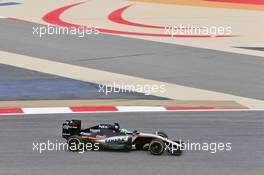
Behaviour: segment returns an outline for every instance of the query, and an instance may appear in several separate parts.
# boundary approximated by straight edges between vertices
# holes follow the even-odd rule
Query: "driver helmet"
[[[114,129],[117,131],[119,131],[120,127],[119,123],[114,123]]]

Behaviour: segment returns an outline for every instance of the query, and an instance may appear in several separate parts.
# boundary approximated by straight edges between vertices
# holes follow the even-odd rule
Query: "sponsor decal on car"
[[[108,138],[104,141],[107,143],[123,143],[128,141],[128,136],[117,136],[119,137],[114,137]]]

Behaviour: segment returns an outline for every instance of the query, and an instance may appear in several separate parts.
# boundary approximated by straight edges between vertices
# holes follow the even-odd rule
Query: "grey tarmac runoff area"
[[[165,99],[149,95],[145,95],[140,93],[130,92],[123,92],[117,93],[111,92],[107,94],[100,92],[100,87],[96,84],[65,78],[57,76],[24,69],[6,65],[0,63],[0,101],[25,100],[56,100],[79,99],[91,99],[89,100],[98,99],[138,99],[149,99],[147,100],[156,99]]]
[[[87,174],[102,175],[100,174],[131,175],[139,174],[150,175],[156,174],[203,175],[263,175],[264,169],[263,165],[264,163],[264,125],[263,112],[176,112],[165,113],[161,112],[159,113],[123,113],[101,114],[76,114],[36,115],[14,116],[1,116],[0,129],[0,174],[7,175],[22,175],[51,174],[49,175],[69,174],[80,175]],[[223,151],[213,154],[207,151],[187,151],[181,156],[172,156],[165,154],[161,156],[154,156],[147,152],[142,151],[122,152],[111,152],[87,151],[82,154],[65,151],[44,151],[41,155],[37,150],[33,151],[33,142],[47,142],[48,139],[52,142],[65,142],[61,137],[61,125],[64,120],[73,118],[83,120],[83,126],[86,127],[106,122],[119,122],[122,128],[135,129],[140,131],[151,132],[158,130],[162,130],[167,132],[170,138],[188,140],[195,142],[232,142],[231,151]]]
[[[251,56],[197,48],[162,43],[101,34],[97,35],[88,35],[84,38],[80,38],[76,36],[60,35],[44,36],[41,38],[37,35],[33,35],[33,28],[41,25],[25,22],[8,20],[0,20],[0,50],[45,59],[107,71],[170,83],[219,92],[263,100],[264,96],[263,90],[264,88],[264,59],[260,57]]]

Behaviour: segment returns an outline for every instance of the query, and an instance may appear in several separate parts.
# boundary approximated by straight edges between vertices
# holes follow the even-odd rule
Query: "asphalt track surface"
[[[36,24],[7,20],[0,20],[0,49],[4,51],[67,63],[77,65],[118,73],[155,80],[197,88],[226,93],[246,97],[260,99],[264,100],[264,95],[263,91],[264,87],[264,58],[237,54],[197,48],[147,41],[116,36],[104,35],[91,35],[81,38],[74,36],[61,35],[45,36],[40,39],[38,35],[33,35],[33,26],[39,26]]]
[[[263,175],[264,156],[264,112],[180,112],[176,113],[172,112],[166,113],[126,113],[92,114],[71,114],[11,116],[1,116],[0,129],[0,174],[11,175],[59,174],[92,174],[96,175],[103,174],[127,175],[142,174],[148,175],[159,174],[210,175],[208,174],[221,175],[231,175],[235,174],[244,175]],[[64,141],[61,138],[61,124],[65,119],[83,119],[83,125],[88,127],[103,122],[119,122],[123,128],[136,129],[140,131],[151,132],[158,130],[166,131],[171,138],[187,140],[194,142],[232,142],[232,150],[227,152],[218,152],[214,154],[207,151],[187,151],[180,157],[170,156],[166,154],[161,156],[153,156],[146,152],[141,151],[123,152],[86,152],[82,154],[64,151],[52,152],[45,151],[41,154],[35,150],[34,152],[32,142],[47,142],[48,139],[54,142]]]
[[[160,100],[165,98],[156,97],[149,95],[145,95],[140,93],[130,92],[111,92],[107,94],[101,91],[99,85],[95,84],[61,77],[29,70],[18,68],[11,66],[0,64],[0,101],[21,100],[56,100],[89,99],[158,99]]]

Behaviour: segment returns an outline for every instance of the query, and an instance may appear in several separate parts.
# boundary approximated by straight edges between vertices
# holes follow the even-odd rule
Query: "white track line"
[[[168,110],[164,107],[160,107],[156,106],[158,107],[152,106],[153,107],[149,106],[117,106],[118,111],[121,112],[149,112],[162,111],[166,111]]]
[[[58,107],[56,108],[22,108],[22,109],[25,115],[26,114],[54,114],[71,113],[73,112],[69,109],[71,108],[65,107]]]

